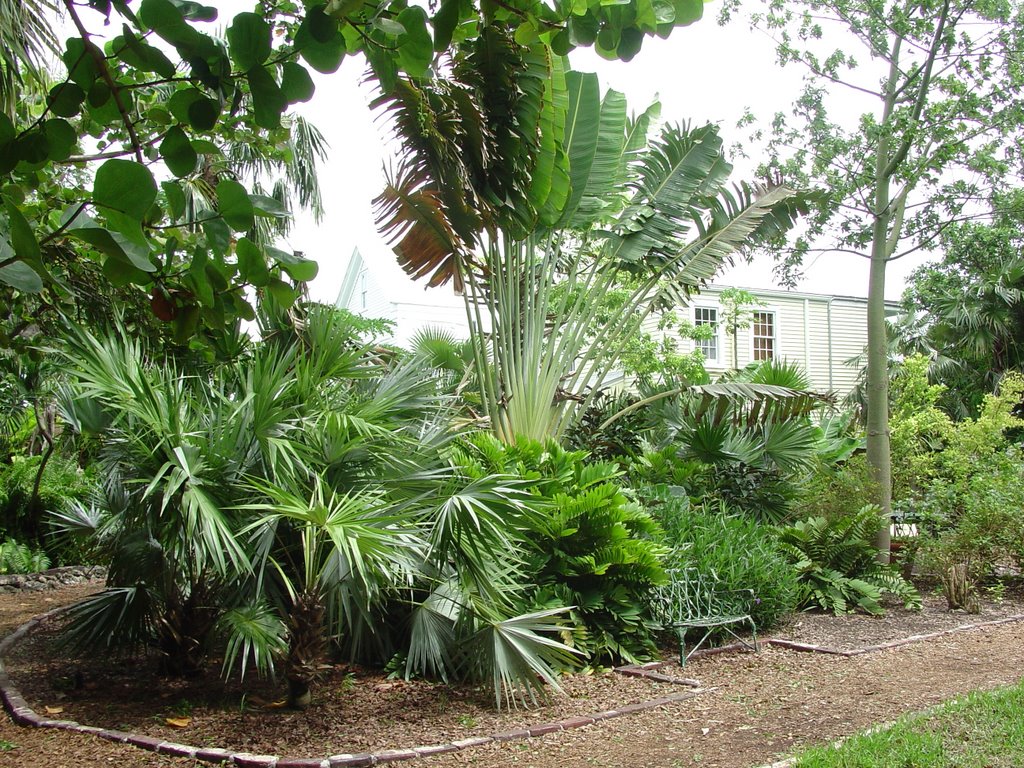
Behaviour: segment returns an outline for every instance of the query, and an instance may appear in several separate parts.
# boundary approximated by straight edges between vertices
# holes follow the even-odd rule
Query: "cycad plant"
[[[538,608],[570,606],[571,623],[565,627],[573,647],[585,652],[591,663],[629,663],[652,652],[649,618],[644,611],[646,594],[666,577],[661,565],[660,529],[642,507],[626,498],[618,481],[622,473],[615,463],[589,461],[585,452],[564,450],[555,441],[540,442],[521,439],[512,445],[504,445],[495,436],[483,433],[464,443],[458,461],[471,472],[484,476],[495,471],[522,479],[540,513],[522,518],[519,523],[514,551],[521,552],[522,562],[518,572],[520,599]]]

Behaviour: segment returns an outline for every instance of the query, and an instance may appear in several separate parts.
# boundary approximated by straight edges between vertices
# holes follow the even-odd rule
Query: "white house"
[[[742,368],[754,360],[781,359],[801,363],[815,391],[832,391],[843,397],[854,387],[861,365],[847,362],[863,354],[867,339],[867,299],[855,297],[835,296],[779,290],[748,289],[760,303],[749,308],[749,324],[736,333],[736,367]],[[410,279],[392,258],[365,259],[358,249],[353,252],[335,304],[357,314],[394,321],[393,342],[405,347],[415,333],[425,327],[443,328],[458,338],[467,338],[468,328],[463,300],[449,288],[428,289]],[[710,340],[681,341],[683,351],[699,346],[704,352],[707,370],[713,375],[733,369],[733,342],[724,329],[720,294],[727,286],[711,285],[692,297],[689,307],[682,310],[695,325],[713,324],[716,333]]]
[[[815,391],[833,391],[843,397],[855,386],[861,364],[849,362],[863,355],[867,342],[867,299],[858,297],[836,296],[779,290],[748,289],[760,303],[747,308],[747,326],[736,331],[735,366],[741,368],[752,362],[769,359],[781,359],[800,363],[806,372]],[[685,310],[694,325],[714,324],[716,331],[712,339],[691,342],[704,350],[707,371],[714,375],[734,368],[733,341],[722,325],[722,307],[720,296],[727,286],[711,285],[692,297],[690,306]],[[895,312],[896,305],[891,302],[890,309]]]
[[[422,328],[439,328],[447,331],[462,340],[468,336],[468,326],[463,299],[454,294],[451,286],[429,289],[411,279],[398,265],[393,255],[388,258],[366,258],[357,247],[351,255],[334,305],[363,316],[391,320],[395,325],[390,341],[407,349],[412,338]]]

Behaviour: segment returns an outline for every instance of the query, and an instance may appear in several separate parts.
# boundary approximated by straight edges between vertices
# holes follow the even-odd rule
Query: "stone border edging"
[[[11,592],[23,590],[30,591],[41,591],[47,589],[52,589],[75,584],[80,584],[106,575],[107,569],[103,566],[61,566],[30,573],[0,574],[0,592]]]
[[[72,605],[59,607],[30,619],[0,642],[0,698],[15,723],[21,726],[51,728],[94,736],[109,741],[126,744],[164,755],[249,768],[353,768],[414,759],[420,757],[458,751],[491,743],[531,738],[582,727],[618,717],[630,715],[693,698],[710,689],[701,689],[697,681],[648,672],[652,665],[626,665],[630,669],[621,674],[647,678],[656,681],[691,686],[693,690],[619,707],[594,714],[570,717],[560,721],[479,737],[472,737],[443,744],[388,750],[376,753],[339,754],[324,758],[296,758],[238,752],[217,748],[201,748],[143,735],[86,725],[70,720],[58,720],[39,716],[27,703],[6,672],[2,657],[6,652],[40,624],[69,610]]]

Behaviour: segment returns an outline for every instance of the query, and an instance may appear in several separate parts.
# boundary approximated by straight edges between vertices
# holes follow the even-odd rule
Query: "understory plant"
[[[878,562],[874,540],[880,521],[880,513],[875,505],[865,505],[856,514],[830,519],[822,517],[811,518],[783,528],[779,532],[780,543],[798,576],[798,608],[813,608],[837,614],[847,613],[860,609],[872,614],[884,613],[881,601],[883,594],[888,593],[901,600],[907,609],[920,608],[920,597],[915,588],[894,568]]]
[[[109,563],[108,589],[73,609],[70,641],[78,646],[111,650],[155,646],[168,674],[198,673],[209,652],[224,649],[224,673],[284,669],[292,706],[307,707],[320,669],[337,652],[382,665],[398,651],[408,656],[410,673],[493,682],[499,705],[533,696],[547,683],[557,686],[554,670],[572,666],[577,653],[557,640],[567,606],[536,610],[516,598],[525,579],[514,553],[527,493],[506,475],[468,475],[450,462],[450,403],[419,360],[382,355],[348,318],[328,307],[293,309],[297,321],[266,316],[265,340],[253,343],[238,360],[188,372],[157,358],[125,334],[98,337],[83,331],[67,356],[74,370],[72,396],[64,405],[67,421],[76,432],[96,434],[105,482],[102,496],[53,517],[58,530],[90,537]]]
[[[1024,561],[1024,453],[1016,439],[1024,422],[1018,412],[1024,393],[1024,377],[1011,371],[1003,377],[998,392],[984,397],[977,417],[955,422],[937,407],[944,387],[927,383],[927,360],[919,356],[907,359],[896,381],[893,425],[895,468],[894,496],[921,532],[921,563],[935,577],[962,585],[946,592],[952,608],[973,604],[977,588],[994,575],[998,566],[1017,565]]]
[[[763,522],[778,523],[792,519],[799,481],[815,461],[822,444],[822,430],[812,417],[830,403],[828,397],[809,392],[807,379],[798,366],[778,361],[764,361],[734,374],[730,380],[710,384],[690,385],[651,392],[635,407],[643,406],[649,434],[655,449],[634,462],[633,476],[648,483],[681,484],[696,503],[709,499],[726,502],[733,511],[742,511]]]
[[[12,456],[10,464],[0,465],[0,530],[21,541],[30,542],[35,546],[54,547],[54,542],[46,540],[47,529],[45,523],[47,513],[63,509],[74,502],[85,500],[95,489],[95,481],[91,473],[80,469],[75,461],[56,452],[46,463],[39,475],[43,459],[42,455]]]
[[[50,559],[42,549],[35,549],[24,543],[20,543],[13,539],[7,539],[0,542],[0,574],[18,574],[35,573],[50,568]]]
[[[538,607],[571,606],[568,644],[588,655],[592,663],[617,663],[645,658],[653,650],[650,618],[645,612],[646,598],[651,588],[665,581],[661,558],[665,553],[658,525],[640,505],[626,497],[619,483],[623,472],[613,463],[588,461],[585,451],[567,451],[551,440],[545,443],[522,439],[507,447],[492,436],[482,433],[465,445],[459,461],[481,473],[504,473],[523,480],[529,488],[538,513],[524,519],[518,546],[522,552],[523,600]]]
[[[692,505],[687,497],[672,494],[666,487],[645,489],[643,497],[664,530],[664,542],[669,551],[665,561],[666,567],[672,569],[695,569],[718,589],[733,592],[748,590],[752,592],[745,609],[753,618],[758,629],[768,629],[796,607],[798,590],[797,577],[779,545],[774,529],[733,510],[725,502]]]

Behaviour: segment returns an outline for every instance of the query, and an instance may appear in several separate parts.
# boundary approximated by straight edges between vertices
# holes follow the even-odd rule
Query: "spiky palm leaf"
[[[51,0],[0,0],[0,104],[8,115],[13,117],[23,90],[28,88],[42,93],[47,86],[48,79],[45,72],[45,57],[59,55],[61,46],[54,32],[59,11],[59,5]]]
[[[479,650],[472,660],[479,677],[489,676],[492,680],[498,708],[504,706],[516,707],[521,702],[536,703],[537,699],[545,695],[545,684],[560,692],[556,669],[575,666],[581,656],[580,652],[547,635],[560,635],[564,627],[556,618],[565,615],[572,608],[554,608],[507,618],[495,617],[485,622],[470,642]]]
[[[223,614],[219,619],[218,628],[227,638],[223,664],[223,674],[230,677],[237,665],[240,669],[240,678],[244,679],[250,661],[260,675],[274,674],[274,658],[283,654],[287,647],[285,639],[286,628],[275,611],[264,602],[258,601],[249,605],[236,607]]]

